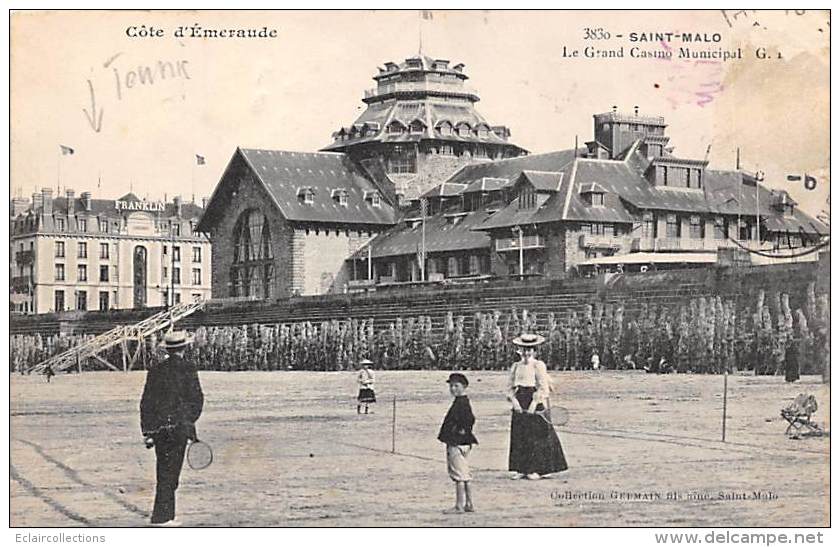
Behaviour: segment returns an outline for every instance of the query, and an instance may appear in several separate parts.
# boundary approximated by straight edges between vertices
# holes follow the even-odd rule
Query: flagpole
[[[194,182],[196,165],[198,162],[198,155],[194,153],[194,156],[191,167],[191,192],[193,204],[195,201],[195,193]]]
[[[61,189],[60,183],[61,167],[61,158],[63,154],[63,152],[60,147],[60,149],[59,154],[57,160],[57,187],[56,192],[57,196],[60,195]]]
[[[736,170],[739,174],[738,180],[739,188],[738,209],[737,222],[737,226],[736,239],[740,240],[741,220],[741,208],[743,201],[743,182],[740,176],[740,148],[736,148]]]
[[[760,235],[760,221],[759,198],[759,184],[758,171],[756,174],[756,228],[756,241],[759,248],[761,244]]]

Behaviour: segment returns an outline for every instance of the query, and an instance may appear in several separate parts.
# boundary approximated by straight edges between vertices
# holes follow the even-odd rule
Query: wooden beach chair
[[[800,393],[789,406],[781,410],[781,415],[789,424],[785,432],[788,435],[792,438],[799,438],[801,434],[819,436],[823,434],[822,428],[815,422],[812,419],[813,414],[817,411],[818,405],[815,397],[804,393]]]

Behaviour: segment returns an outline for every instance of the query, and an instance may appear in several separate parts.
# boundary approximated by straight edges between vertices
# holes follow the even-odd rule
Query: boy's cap
[[[451,373],[446,383],[459,383],[468,388],[469,382],[464,374],[458,373]]]

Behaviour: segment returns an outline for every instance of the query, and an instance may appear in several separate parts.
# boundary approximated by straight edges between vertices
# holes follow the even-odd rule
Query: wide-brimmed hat
[[[531,333],[524,333],[519,336],[513,340],[513,344],[523,347],[533,347],[537,346],[541,344],[545,341],[544,337],[540,335]]]
[[[185,331],[169,331],[165,336],[162,345],[166,350],[180,349],[185,347],[192,342],[192,336],[188,335]]]
[[[469,382],[465,375],[461,373],[452,373],[448,378],[446,383],[450,384],[453,383],[459,383],[463,385],[463,386],[468,388]]]

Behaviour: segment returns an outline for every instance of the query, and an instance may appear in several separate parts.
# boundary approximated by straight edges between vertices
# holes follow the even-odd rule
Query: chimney
[[[613,113],[617,113],[617,106],[615,105],[612,106],[612,111]]]
[[[85,211],[90,211],[91,209],[91,193],[89,192],[83,192],[81,195],[82,204]]]
[[[33,211],[37,211],[42,208],[43,202],[42,195],[36,192],[32,194],[32,205]]]
[[[182,198],[179,194],[179,196],[175,196],[173,199],[175,205],[177,218],[182,216]]]
[[[634,115],[637,116],[639,115],[639,106],[634,106]]]
[[[202,209],[204,209],[206,210],[208,204],[209,198],[207,197],[203,197],[202,200]]]
[[[46,215],[52,215],[53,211],[53,190],[50,188],[42,188],[42,201],[43,213]]]
[[[17,197],[12,199],[10,205],[10,214],[12,218],[14,218],[23,213],[28,209],[29,204],[29,200],[25,198]]]
[[[75,210],[75,193],[73,189],[65,188],[67,203],[67,212],[68,216],[74,214]]]

